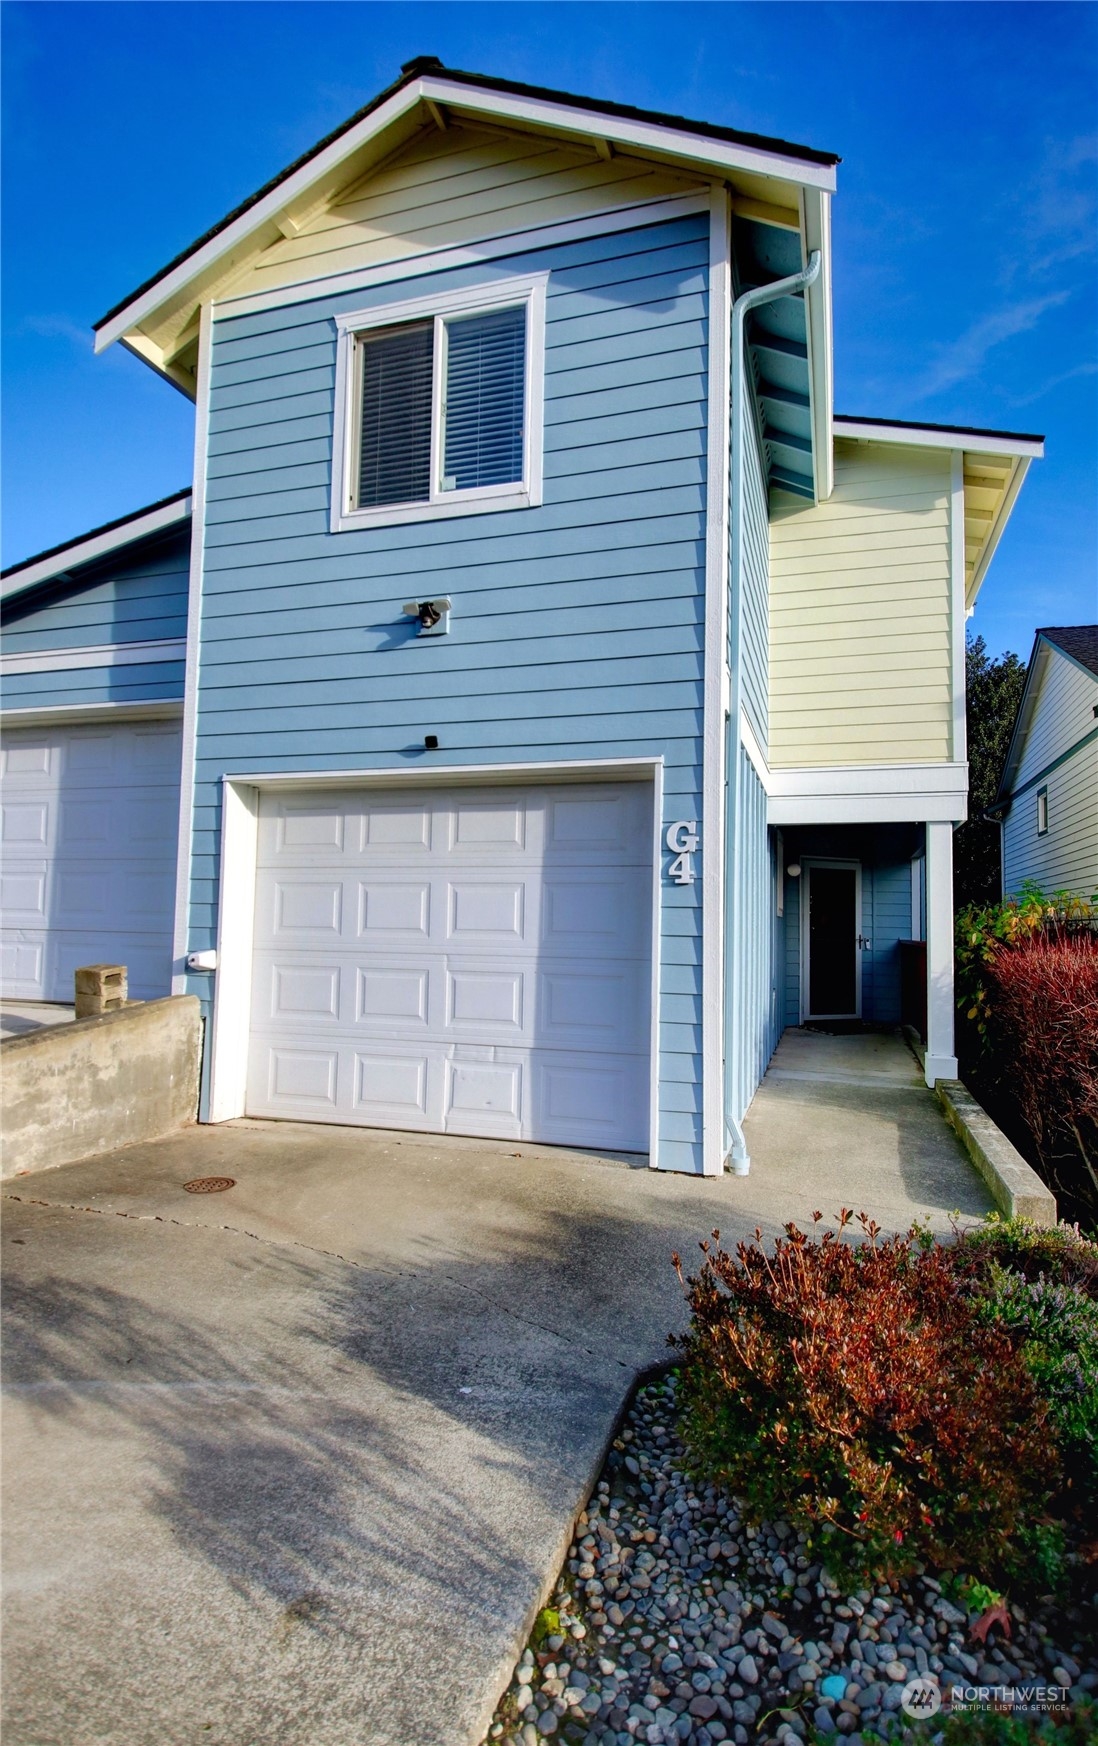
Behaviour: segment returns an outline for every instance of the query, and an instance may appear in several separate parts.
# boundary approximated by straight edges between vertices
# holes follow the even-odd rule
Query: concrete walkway
[[[953,1212],[970,1219],[991,1211],[994,1203],[944,1119],[936,1098],[925,1084],[921,1070],[898,1032],[839,1035],[787,1029],[744,1123],[754,1172],[773,1194],[801,1204],[807,1192],[817,1208],[830,1216],[841,1204],[855,1211],[867,1210],[886,1228],[905,1229],[915,1217],[946,1234]]]
[[[74,1006],[60,1003],[34,1002],[15,1002],[5,1001],[0,1006],[0,1040],[23,1035],[47,1027],[73,1022],[75,1015]]]
[[[666,1334],[684,1322],[670,1251],[697,1258],[697,1241],[718,1225],[728,1240],[847,1202],[900,1225],[924,1211],[944,1229],[951,1206],[982,1212],[984,1191],[943,1124],[930,1143],[931,1098],[915,1085],[860,1086],[778,1076],[798,1069],[791,1044],[752,1109],[753,1175],[702,1180],[655,1174],[631,1161],[532,1146],[272,1123],[212,1127],[9,1183],[5,1196],[5,1738],[10,1746],[183,1746],[463,1746],[480,1738],[535,1608],[551,1581],[633,1375],[667,1354]],[[183,1183],[214,1174],[237,1179],[225,1194],[189,1195]]]

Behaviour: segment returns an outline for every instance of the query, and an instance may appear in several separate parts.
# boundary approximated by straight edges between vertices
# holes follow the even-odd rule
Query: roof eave
[[[150,366],[168,374],[167,362],[143,334],[135,344],[137,329],[156,309],[181,293],[190,282],[202,279],[230,254],[239,251],[325,177],[337,174],[340,164],[424,103],[570,136],[580,135],[679,162],[718,178],[739,172],[791,182],[814,194],[828,195],[835,187],[835,162],[819,162],[759,145],[720,140],[674,126],[536,96],[516,96],[512,90],[470,84],[442,73],[411,78],[395,87],[355,123],[303,160],[296,170],[269,185],[268,191],[107,315],[94,329],[96,353],[123,338]]]
[[[0,580],[0,599],[6,602],[147,538],[156,536],[187,520],[192,512],[192,490],[188,487],[172,496],[85,534],[74,540],[36,555],[6,570]]]

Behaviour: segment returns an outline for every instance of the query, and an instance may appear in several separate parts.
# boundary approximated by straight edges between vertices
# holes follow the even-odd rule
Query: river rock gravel
[[[788,1746],[830,1734],[844,1735],[851,1746],[895,1734],[902,1725],[901,1696],[908,1679],[930,1672],[942,1683],[1010,1685],[1028,1681],[1069,1685],[1073,1703],[1094,1696],[1098,1671],[1082,1622],[1061,1621],[1055,1643],[1046,1622],[1013,1605],[1010,1641],[993,1632],[987,1647],[972,1642],[969,1618],[929,1575],[848,1593],[808,1556],[803,1537],[786,1522],[746,1524],[731,1498],[690,1482],[677,1429],[676,1378],[673,1372],[640,1389],[577,1528],[564,1568],[489,1728],[488,1746],[537,1746],[548,1740],[596,1746],[696,1746],[780,1742]]]

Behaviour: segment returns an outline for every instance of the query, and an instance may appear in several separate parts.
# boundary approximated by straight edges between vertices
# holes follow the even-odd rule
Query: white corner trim
[[[184,659],[186,645],[183,639],[158,640],[42,650],[0,655],[0,675],[11,676],[89,669],[100,669],[176,661]]]
[[[651,940],[650,1016],[649,1155],[649,1168],[660,1169],[660,1086],[661,1078],[660,1041],[663,875],[664,836],[663,832],[664,758],[660,754],[652,771],[653,843]]]
[[[330,529],[333,533],[534,506],[542,502],[546,296],[549,274],[545,272],[503,279],[475,288],[465,288],[342,313],[335,318],[338,335],[336,368]],[[449,318],[520,306],[526,309],[523,480],[498,486],[446,492],[440,490],[445,324]],[[373,329],[429,319],[434,322],[431,469],[431,497],[426,501],[358,509],[353,506],[360,348],[355,345],[359,335]]]
[[[217,1122],[239,1117],[245,1113],[250,1021],[255,894],[258,835],[259,789],[235,779],[222,778],[217,948],[217,967],[214,980],[208,1121]]]
[[[46,556],[14,568],[0,583],[0,598],[8,600],[45,581],[61,575],[186,520],[191,515],[191,500],[189,495],[154,509],[141,511],[116,526],[77,540]]]
[[[727,661],[729,597],[729,515],[731,306],[731,223],[729,197],[725,188],[714,188],[711,202],[708,280],[708,350],[707,485],[701,837],[702,969],[702,1173],[719,1176],[724,1166],[725,877],[725,673]]]
[[[213,301],[214,320],[226,320],[326,297],[387,285],[469,266],[475,266],[510,255],[689,217],[708,210],[709,195],[704,192],[631,204],[573,220],[564,220],[552,225],[501,233],[465,245],[427,250],[368,268],[351,269],[329,275],[313,276],[259,292],[230,294]]]
[[[770,825],[893,822],[958,822],[967,815],[967,764],[944,762],[935,764],[874,765],[770,770],[767,815]]]
[[[766,757],[760,745],[746,711],[741,704],[740,715],[740,741],[743,746],[765,792],[769,794],[771,790],[771,779]]]
[[[0,710],[0,722],[5,728],[59,726],[111,721],[117,718],[126,721],[154,720],[179,718],[183,711],[182,699],[122,701],[93,704],[67,704],[37,707],[6,707]]]
[[[966,454],[993,454],[1023,458],[1043,458],[1044,441],[1017,436],[977,433],[955,428],[914,427],[837,417],[833,420],[835,437],[900,446],[954,450],[959,448]]]
[[[202,602],[212,324],[208,307],[202,308],[196,378],[194,469],[192,489],[193,526],[191,543],[184,689],[183,738],[173,935],[173,994],[186,992],[187,979],[185,962],[188,950],[193,812],[195,781],[198,675]]]
[[[950,534],[950,616],[952,705],[951,716],[951,751],[953,762],[962,763],[967,759],[966,688],[966,625],[964,458],[963,451],[953,450],[951,457]]]

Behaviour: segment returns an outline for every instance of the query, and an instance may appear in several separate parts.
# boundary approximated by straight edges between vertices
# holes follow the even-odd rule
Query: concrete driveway
[[[6,1738],[10,1746],[167,1746],[210,1741],[252,1746],[462,1746],[477,1739],[507,1678],[526,1624],[548,1587],[633,1375],[666,1354],[666,1334],[684,1321],[670,1251],[690,1256],[714,1224],[731,1238],[845,1202],[876,1210],[875,1182],[860,1168],[782,1158],[744,1180],[661,1176],[622,1160],[531,1146],[281,1124],[233,1123],[11,1182],[5,1195],[6,1378]],[[949,1198],[926,1205],[893,1181],[886,1204],[944,1216],[949,1205],[984,1210],[983,1190],[941,1122],[956,1173]],[[182,1183],[214,1174],[238,1179],[225,1194],[189,1195]]]

